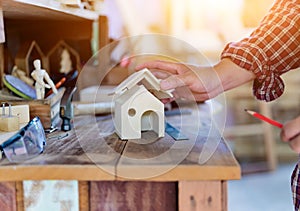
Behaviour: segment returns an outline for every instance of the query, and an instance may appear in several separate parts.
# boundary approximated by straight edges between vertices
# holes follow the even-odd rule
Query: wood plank
[[[58,2],[53,0],[41,0],[37,1],[33,0],[2,0],[3,10],[6,17],[17,19],[34,19],[59,20],[63,20],[82,21],[83,19],[96,20],[98,19],[98,13],[87,10],[84,10],[76,8],[68,7],[62,5]]]
[[[221,195],[222,211],[227,211],[228,209],[228,188],[227,181],[221,181]]]
[[[185,117],[172,117],[167,120],[174,124],[178,122],[178,118],[183,122],[182,131],[191,138],[187,141],[175,141],[167,135],[163,138],[158,140],[151,131],[143,133],[143,138],[138,140],[121,141],[115,133],[110,114],[107,116],[79,116],[73,119],[75,128],[67,133],[59,131],[49,135],[44,153],[35,158],[16,165],[10,163],[5,159],[0,160],[0,180],[4,181],[13,180],[17,181],[27,179],[37,180],[48,179],[107,180],[129,180],[133,179],[137,180],[162,181],[195,180],[227,180],[240,178],[240,168],[225,141],[221,140],[216,151],[208,162],[203,165],[198,164],[199,157],[209,129],[209,124],[205,121],[206,117],[201,118],[204,122],[200,127],[191,121],[191,116],[187,115]]]
[[[189,211],[193,210],[202,211],[223,211],[222,206],[222,186],[221,181],[179,181],[178,185],[179,209],[181,211]]]
[[[16,197],[17,211],[23,211],[25,210],[24,203],[24,197],[23,182],[16,182]]]
[[[112,171],[108,171],[111,166],[106,166],[105,169],[99,167],[94,165],[85,165],[87,164],[79,165],[68,165],[67,163],[63,165],[49,165],[45,166],[41,165],[27,165],[11,167],[12,166],[2,167],[1,165],[0,170],[1,174],[0,177],[0,181],[12,181],[35,180],[73,180],[86,181],[93,180],[97,181],[98,180],[102,180],[106,181],[115,179],[115,177],[112,173]]]
[[[99,32],[98,37],[99,49],[103,48],[104,47],[109,44],[109,33],[108,18],[105,16],[99,16],[98,24]]]
[[[15,211],[17,210],[16,203],[16,187],[14,182],[1,182],[0,185],[0,210],[3,211]]]
[[[89,185],[90,183],[86,181],[82,181],[78,182],[79,199],[79,210],[82,211],[89,211],[90,203]]]
[[[4,24],[4,20],[2,6],[2,0],[0,2],[0,79],[1,77],[0,84],[0,89],[1,89],[3,85],[2,78],[2,77],[4,73],[4,48],[3,44],[5,41],[5,35]]]
[[[35,158],[25,161],[21,164],[15,164],[9,163],[7,159],[2,159],[0,162],[0,180],[4,181],[37,180],[49,179],[84,180],[115,180],[115,166],[124,147],[125,143],[119,140],[117,136],[113,132],[112,124],[105,124],[105,120],[101,125],[96,124],[97,119],[93,116],[82,116],[74,119],[74,129],[66,133],[60,131],[52,133],[48,137],[46,146],[44,152]]]
[[[0,79],[1,77],[0,84],[0,90],[3,86],[3,82],[2,78],[4,74],[4,62],[5,64],[4,57],[4,44],[2,43],[0,43]],[[1,97],[1,92],[0,95]]]
[[[198,161],[209,132],[211,124],[207,117],[203,116],[198,117],[202,119],[198,125],[196,121],[191,121],[191,118],[198,118],[192,113],[191,115],[187,115],[168,117],[167,121],[180,128],[181,132],[188,136],[190,140],[176,141],[165,133],[165,138],[157,139],[155,134],[151,131],[142,133],[142,139],[138,140],[130,140],[126,145],[117,167],[117,171],[118,179],[143,179],[157,181],[192,180],[220,180],[239,179],[241,174],[239,166],[226,142],[222,138],[212,157],[204,165],[200,165]]]
[[[109,182],[91,182],[91,187],[90,196],[91,194],[90,209],[91,211],[102,210],[102,211],[119,210],[177,210],[177,183],[173,182],[145,182],[139,181],[135,182],[131,181],[111,181]]]
[[[0,43],[4,43],[5,42],[4,23],[3,18],[3,14],[1,2],[0,3]]]

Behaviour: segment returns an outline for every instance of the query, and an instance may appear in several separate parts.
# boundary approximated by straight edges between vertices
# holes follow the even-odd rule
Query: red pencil
[[[259,119],[269,123],[279,128],[282,128],[283,126],[284,125],[280,123],[265,116],[256,112],[245,109],[245,111],[249,113],[251,115]]]

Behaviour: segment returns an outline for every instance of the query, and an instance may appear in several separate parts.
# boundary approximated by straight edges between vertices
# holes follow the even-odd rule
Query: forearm
[[[250,71],[247,70],[242,68],[234,63],[229,59],[222,59],[219,63],[214,66],[214,68],[220,79],[224,90],[225,91],[239,86],[253,80],[255,78],[255,74]]]

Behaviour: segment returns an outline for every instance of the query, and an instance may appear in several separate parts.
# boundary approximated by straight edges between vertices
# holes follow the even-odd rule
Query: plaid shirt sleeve
[[[280,75],[288,71],[296,68],[300,66],[300,0],[277,0],[263,20],[258,28],[253,31],[249,37],[245,38],[238,42],[232,42],[227,44],[221,55],[221,58],[228,58],[240,67],[253,72],[256,76],[253,85],[253,93],[258,100],[271,101],[281,96],[284,90],[284,85],[283,81],[280,77]]]

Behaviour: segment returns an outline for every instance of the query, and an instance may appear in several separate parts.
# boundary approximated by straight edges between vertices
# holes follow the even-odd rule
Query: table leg
[[[79,205],[79,210],[82,211],[89,211],[89,203],[90,205],[89,198],[89,182],[87,181],[78,181],[78,185]]]

